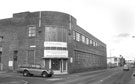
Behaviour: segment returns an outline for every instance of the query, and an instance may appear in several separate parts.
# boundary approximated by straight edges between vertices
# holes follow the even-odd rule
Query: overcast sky
[[[129,59],[134,59],[135,57],[135,38],[132,38],[132,36],[135,36],[135,0],[2,0],[0,3],[0,11],[1,11],[0,15],[0,19],[8,18],[12,17],[12,14],[26,11],[34,12],[35,11],[55,11],[64,12],[70,14],[76,18],[77,20],[77,24],[84,29],[102,41],[107,45],[107,56],[116,56],[123,55],[124,58]]]

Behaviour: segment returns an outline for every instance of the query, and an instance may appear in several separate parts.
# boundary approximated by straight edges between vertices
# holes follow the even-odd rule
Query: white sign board
[[[67,42],[44,42],[44,47],[66,47],[67,49]]]
[[[71,56],[70,61],[70,63],[73,63],[73,58]]]
[[[37,46],[35,45],[30,45],[30,48],[35,48]]]
[[[9,67],[11,67],[13,66],[13,61],[9,61],[9,65],[8,63]]]
[[[68,51],[66,50],[44,50],[44,58],[68,58]]]

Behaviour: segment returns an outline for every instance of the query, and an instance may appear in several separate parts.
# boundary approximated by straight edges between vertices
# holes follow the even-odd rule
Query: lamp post
[[[110,49],[110,67],[112,67],[112,50],[113,50],[115,49]]]
[[[132,38],[135,38],[135,36],[132,36]],[[134,65],[135,63],[135,58],[134,60]]]

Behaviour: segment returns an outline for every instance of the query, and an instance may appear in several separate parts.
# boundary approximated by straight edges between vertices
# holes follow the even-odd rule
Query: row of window
[[[100,66],[104,66],[106,64],[105,61],[105,59],[106,61],[105,56],[101,56],[93,54],[83,52],[79,51],[74,51],[75,53],[75,63],[80,65],[81,67],[81,65],[84,66],[89,67],[95,65],[95,64]]]
[[[65,28],[61,28],[56,26],[48,26],[50,27],[45,27],[45,41],[59,41],[66,42],[67,40],[67,32]],[[29,26],[28,29],[28,36],[31,37],[35,37],[36,35],[36,26]]]
[[[79,42],[81,42],[88,45],[96,46],[96,47],[101,46],[102,48],[103,46],[99,45],[98,43],[93,40],[83,35],[83,34],[81,34],[75,31],[73,31],[73,39]],[[48,38],[48,39],[51,39],[52,38],[53,40],[56,39],[61,41],[67,41],[63,39],[66,39],[66,36],[63,35],[66,35],[66,34],[63,34],[63,33],[66,33],[66,31],[64,32],[64,30],[61,30],[60,32],[58,32],[58,34],[55,34],[55,32],[57,32],[57,31],[54,30],[55,32],[51,31],[49,33],[46,32],[47,34],[46,36],[48,37],[46,39]],[[36,36],[36,26],[29,26],[28,30],[29,32],[28,32],[28,35],[29,37],[35,37]],[[50,26],[49,29],[58,29],[58,28],[51,28]],[[47,35],[51,34],[50,36]],[[63,32],[62,34],[61,32]],[[59,39],[58,37],[60,37]],[[61,36],[63,36],[61,37]],[[51,33],[52,32],[52,33]],[[54,34],[54,35],[53,35]],[[62,40],[61,39],[62,39]],[[49,41],[50,41],[50,40]]]
[[[75,31],[73,31],[73,39],[79,42],[81,42],[88,45],[96,46],[100,46],[98,43],[91,39],[87,37],[82,34],[79,33]]]

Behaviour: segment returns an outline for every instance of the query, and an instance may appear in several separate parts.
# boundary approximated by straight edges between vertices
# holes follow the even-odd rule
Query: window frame
[[[89,38],[86,37],[86,44],[89,45]]]
[[[82,40],[81,38],[82,42],[83,43],[84,43],[85,45],[86,41],[85,39],[87,38],[83,35],[81,35]]]
[[[76,41],[79,41],[77,42],[81,41],[80,36],[81,38],[81,34],[77,32],[76,33]]]
[[[36,26],[35,25],[32,25],[28,26],[28,37],[36,37]]]

